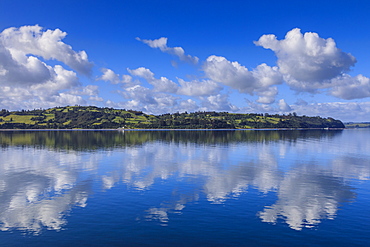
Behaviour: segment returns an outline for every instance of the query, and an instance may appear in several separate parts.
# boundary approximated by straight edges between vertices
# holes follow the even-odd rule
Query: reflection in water
[[[297,168],[287,173],[284,177],[279,186],[278,195],[278,200],[272,207],[267,207],[260,214],[260,218],[265,222],[276,223],[278,217],[283,218],[292,229],[300,230],[304,227],[310,228],[320,223],[320,219],[327,218],[332,220],[335,216],[339,205],[355,197],[355,193],[353,192],[351,187],[343,183],[342,179],[330,175],[326,175],[326,171],[312,164],[308,165],[301,165]]]
[[[174,180],[191,185],[191,190],[182,192],[174,188],[170,198],[157,205],[152,205],[144,212],[143,219],[160,221],[164,225],[169,224],[172,213],[181,213],[187,204],[198,201],[203,195],[211,204],[223,204],[232,198],[237,199],[251,187],[264,194],[275,192],[279,198],[272,206],[268,206],[258,213],[262,222],[277,223],[279,218],[286,222],[290,228],[297,230],[317,225],[323,219],[332,219],[336,216],[338,208],[345,203],[356,197],[355,188],[350,185],[350,179],[368,180],[370,172],[369,156],[355,157],[352,150],[340,154],[338,145],[347,137],[340,131],[129,131],[124,133],[116,131],[59,131],[21,132],[0,132],[0,144],[2,148],[0,166],[0,229],[4,231],[12,229],[19,229],[37,233],[44,227],[53,230],[60,230],[67,223],[65,216],[73,207],[86,207],[93,183],[100,183],[104,190],[109,190],[122,182],[135,191],[148,191],[159,181]],[[368,143],[364,143],[365,149]]]
[[[354,178],[358,180],[370,180],[370,170],[369,159],[362,157],[345,156],[334,160],[333,159],[332,170],[333,175],[341,177],[348,179]]]
[[[67,223],[63,216],[74,206],[85,207],[89,192],[89,181],[79,181],[77,165],[80,162],[78,156],[74,153],[65,153],[63,154],[45,150],[23,149],[12,149],[1,153],[0,178],[0,229],[4,231],[14,229],[19,229],[24,231],[37,233],[44,227],[53,230],[59,230]]]
[[[149,142],[160,142],[176,144],[182,143],[224,145],[251,142],[262,142],[264,143],[274,141],[296,141],[300,139],[306,139],[304,140],[331,138],[341,133],[341,130],[336,131],[314,130],[309,131],[305,130],[283,131],[240,131],[236,130],[224,131],[215,130],[203,131],[173,131],[168,131],[0,131],[0,143],[1,147],[14,146],[46,147],[59,150],[59,149],[83,151],[142,145]]]

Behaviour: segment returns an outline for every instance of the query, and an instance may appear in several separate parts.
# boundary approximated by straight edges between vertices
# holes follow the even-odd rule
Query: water
[[[90,131],[0,131],[0,246],[272,246],[368,246],[370,239],[370,129],[356,130],[330,131],[324,130],[264,131]]]

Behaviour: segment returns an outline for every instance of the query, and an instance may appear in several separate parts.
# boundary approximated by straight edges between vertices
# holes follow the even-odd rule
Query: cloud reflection
[[[67,224],[66,217],[73,207],[86,207],[92,182],[99,182],[104,192],[123,183],[131,190],[152,193],[151,189],[157,185],[159,181],[167,181],[171,192],[160,203],[151,203],[139,218],[150,221],[157,221],[164,225],[168,225],[173,214],[180,214],[190,204],[204,199],[207,203],[222,204],[242,196],[251,188],[265,194],[275,192],[278,198],[276,202],[262,209],[258,214],[261,221],[274,224],[284,221],[291,229],[299,230],[316,226],[324,219],[335,219],[339,207],[357,196],[350,184],[351,179],[370,180],[370,166],[367,155],[355,156],[355,149],[339,152],[340,135],[326,135],[324,142],[320,135],[289,138],[286,132],[283,141],[276,139],[260,139],[264,134],[254,134],[254,141],[243,141],[241,137],[234,142],[227,142],[232,136],[222,135],[223,142],[197,143],[197,138],[191,141],[184,139],[180,141],[145,138],[139,145],[120,145],[114,149],[114,144],[109,144],[109,149],[100,148],[96,143],[85,152],[78,150],[61,150],[57,148],[12,146],[5,148],[1,154],[0,169],[0,230],[20,229],[38,234],[44,227],[51,230],[60,230]],[[136,143],[137,139],[125,136],[121,137]],[[325,159],[319,160],[315,156],[325,154]],[[363,147],[357,144],[354,148]],[[171,137],[177,136],[171,133]]]
[[[85,207],[88,196],[90,193],[90,184],[86,181],[80,181],[78,178],[79,173],[77,167],[81,158],[75,152],[65,153],[61,153],[44,150],[26,149],[13,149],[6,152],[2,152],[2,158],[0,168],[0,230],[5,231],[13,229],[17,229],[37,234],[44,228],[51,230],[61,230],[66,223],[65,216],[73,206]]]
[[[322,221],[320,219],[334,219],[340,203],[346,202],[355,197],[356,194],[352,191],[353,188],[343,183],[343,179],[325,174],[327,172],[312,164],[308,165],[302,165],[286,174],[279,186],[278,193],[278,200],[274,205],[266,207],[260,214],[260,217],[263,222],[276,223],[279,218],[284,219],[288,226],[295,230],[301,230],[304,228],[312,228]]]

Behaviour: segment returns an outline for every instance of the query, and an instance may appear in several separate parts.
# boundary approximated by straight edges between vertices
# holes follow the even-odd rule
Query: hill
[[[222,112],[208,112],[180,113],[156,115],[145,114],[141,111],[107,108],[101,108],[93,106],[67,106],[65,107],[57,107],[44,110],[42,109],[15,111],[11,112],[5,109],[0,111],[0,129],[114,129],[118,128],[137,129],[240,129],[263,128],[344,128],[342,121],[329,118],[298,116],[295,113],[287,115],[253,114],[254,113],[245,114]]]

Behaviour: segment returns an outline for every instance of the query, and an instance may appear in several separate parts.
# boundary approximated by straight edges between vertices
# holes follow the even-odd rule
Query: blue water
[[[336,131],[332,130],[255,131],[251,130],[223,131],[5,131],[0,132],[0,246],[368,246],[370,239],[370,129]]]

